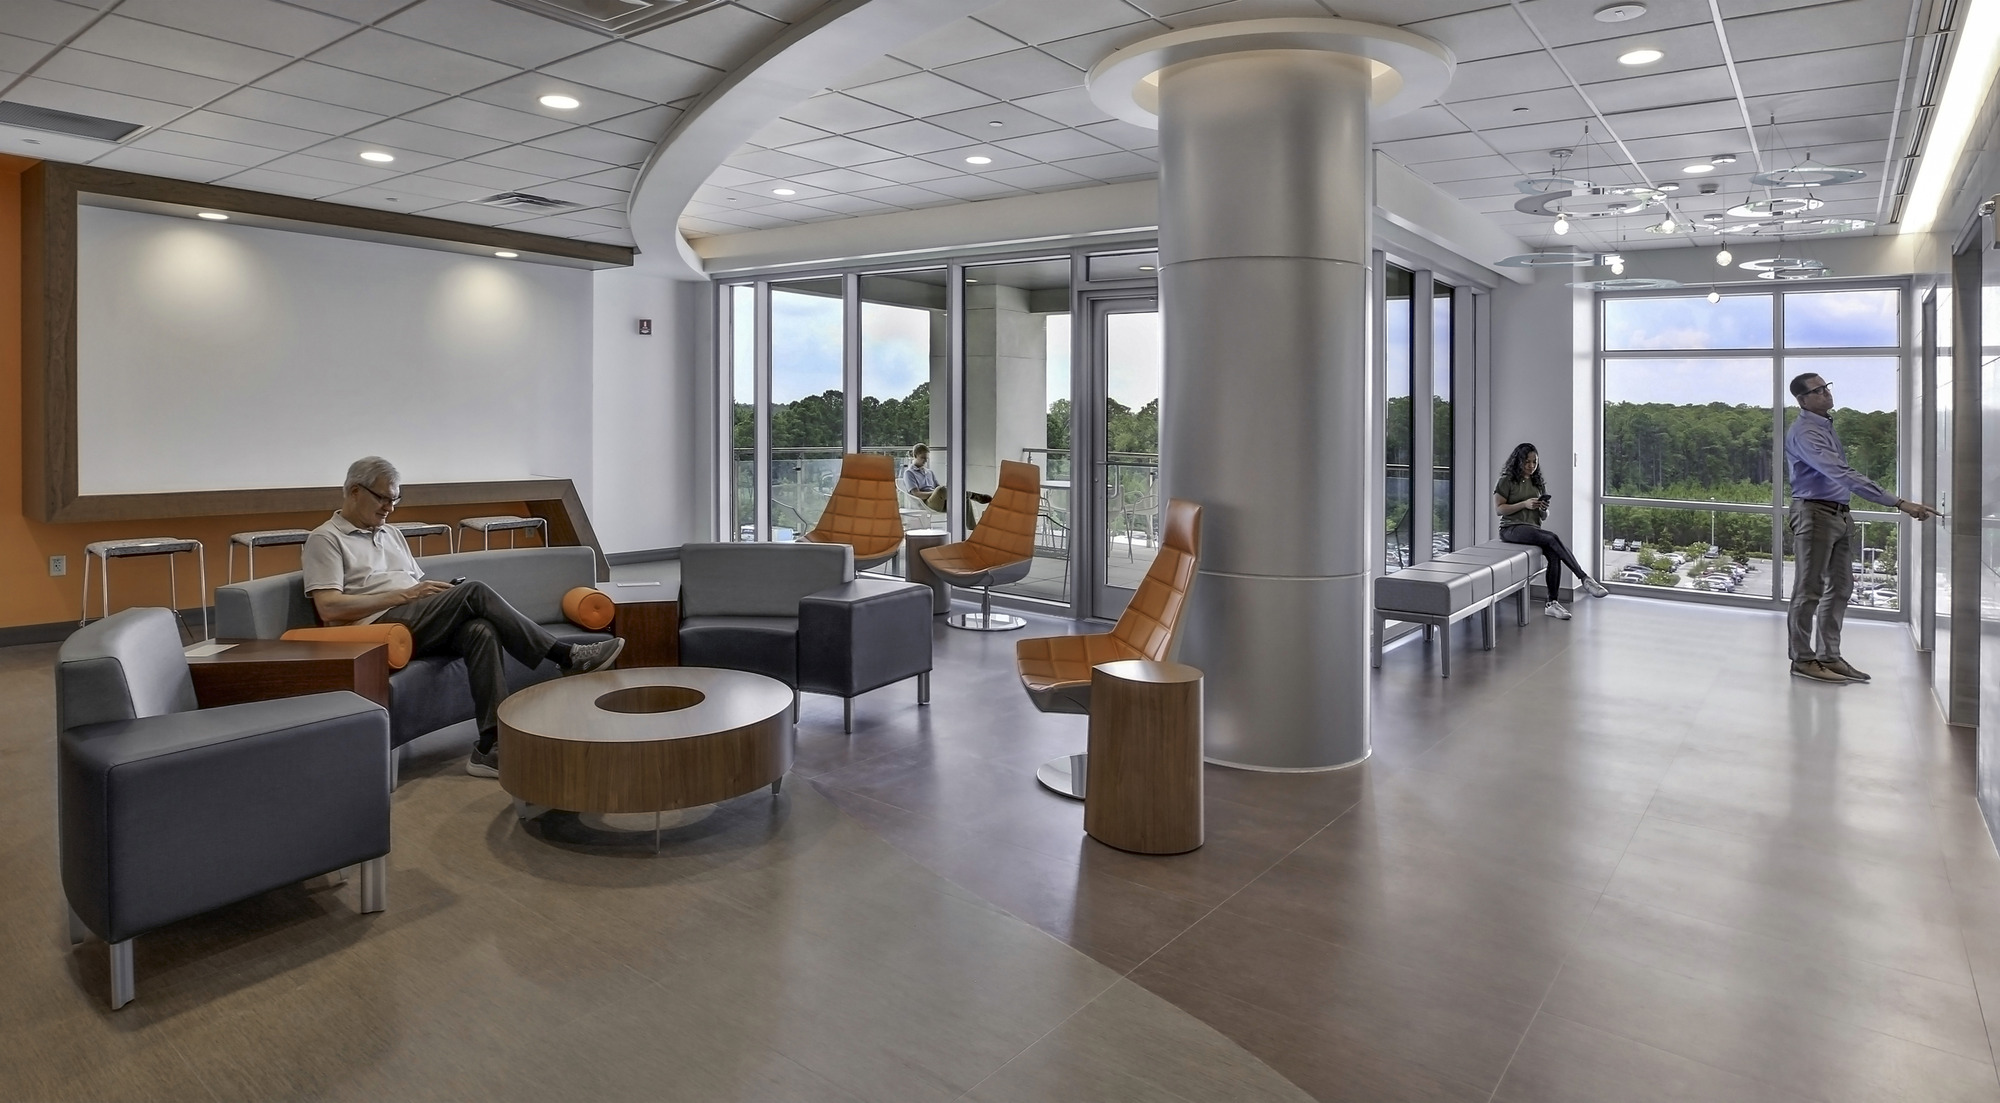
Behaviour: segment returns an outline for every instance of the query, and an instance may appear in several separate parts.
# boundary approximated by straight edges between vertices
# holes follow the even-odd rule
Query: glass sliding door
[[[925,480],[909,475],[918,445],[925,447],[924,465],[940,483],[945,481],[949,463],[944,396],[949,392],[949,333],[946,294],[947,269],[933,269],[862,275],[859,280],[861,341],[860,392],[858,415],[859,443],[861,452],[894,456],[904,531],[943,528],[944,514],[930,508],[930,499],[909,489]],[[906,577],[908,566],[900,554],[896,560],[873,570]]]
[[[844,296],[840,277],[770,284],[770,538],[781,542],[794,539],[815,526],[835,485],[845,445]]]
[[[1391,264],[1385,268],[1383,354],[1386,374],[1384,443],[1385,481],[1385,570],[1393,572],[1413,563],[1414,523],[1413,517],[1415,424],[1413,403],[1414,383],[1414,272]]]
[[[1092,602],[1092,615],[1110,620],[1119,616],[1157,555],[1165,504],[1159,477],[1160,404],[1163,382],[1163,330],[1156,300],[1148,296],[1094,300],[1092,342],[1096,392],[1104,398],[1094,411],[1097,447],[1094,461],[1100,487],[1095,500],[1104,503],[1095,559],[1098,583]]]
[[[726,287],[728,370],[726,376],[728,390],[727,503],[725,507],[725,539],[752,541],[757,540],[756,503],[758,486],[756,478],[757,448],[757,342],[756,287],[748,283]]]

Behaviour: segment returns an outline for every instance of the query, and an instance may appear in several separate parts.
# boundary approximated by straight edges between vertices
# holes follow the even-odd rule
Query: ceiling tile
[[[1154,161],[1140,154],[1123,151],[1062,162],[1057,166],[1099,180],[1108,180],[1156,175],[1158,167]]]
[[[772,121],[750,137],[747,144],[762,148],[780,148],[827,136],[824,131],[781,118]]]
[[[1872,0],[1842,0],[1818,5],[1803,12],[1783,12],[1727,18],[1724,25],[1734,57],[1738,63],[1786,55],[1812,54],[1875,43],[1895,42],[1900,50],[1910,14],[1907,5],[1883,3]]]
[[[510,76],[517,70],[505,64],[375,29],[365,29],[313,55],[315,62],[410,84],[454,95]]]
[[[404,36],[520,68],[533,68],[602,44],[604,38],[592,32],[490,0],[425,0],[415,6],[400,12],[379,24],[382,28]]]
[[[259,167],[310,178],[345,183],[350,187],[367,184],[379,184],[408,170],[377,167],[357,160],[324,157],[302,152],[284,156]],[[437,164],[435,159],[416,152],[407,152],[408,164],[415,169]]]
[[[457,203],[434,208],[426,212],[427,216],[465,223],[493,226],[507,225],[524,221],[541,216],[533,212],[524,212],[472,203]]]
[[[565,213],[565,217],[589,223],[598,226],[625,229],[629,227],[629,218],[623,209],[606,207],[574,210]]]
[[[771,178],[795,176],[822,170],[831,166],[805,158],[776,151],[762,150],[749,150],[737,154],[727,159],[726,164],[746,171],[759,173]]]
[[[7,33],[52,45],[64,42],[87,24],[97,13],[90,8],[51,0],[8,0],[6,11]]]
[[[260,87],[309,100],[314,100],[382,115],[397,115],[445,98],[437,92],[309,61],[299,61],[257,83]]]
[[[216,181],[227,186],[249,190],[308,198],[320,198],[333,193],[350,190],[351,185],[337,181],[317,179],[261,167],[246,170]]]
[[[868,128],[903,121],[907,116],[840,93],[827,93],[809,99],[786,112],[784,118],[833,133],[852,133]]]
[[[93,166],[192,181],[209,182],[237,172],[241,166],[130,147],[112,150],[95,160]]]
[[[283,151],[170,130],[161,129],[150,132],[132,141],[129,147],[218,162],[243,167],[254,167],[283,155]]]
[[[979,106],[992,101],[991,97],[950,81],[933,73],[922,72],[852,89],[846,94],[857,99],[912,116],[920,117]],[[812,123],[793,112],[791,117]]]
[[[114,15],[97,22],[70,44],[76,48],[241,84],[250,82],[291,60],[285,55]]]
[[[19,74],[26,71],[52,52],[53,48],[48,44],[8,34],[0,34],[0,71]]]
[[[609,165],[638,165],[651,156],[655,147],[654,143],[592,128],[575,128],[531,142],[533,146],[574,156],[587,158]]]
[[[1149,150],[1158,147],[1159,131],[1119,120],[1109,122],[1088,124],[1077,129],[1121,149],[1132,150]]]
[[[867,166],[867,173],[902,184],[917,184],[963,174],[961,169],[971,167],[962,165],[956,168],[927,161],[914,157],[906,157],[898,160],[874,163]]]
[[[59,51],[37,70],[36,76],[44,79],[191,107],[204,104],[234,89],[233,83],[73,49]]]
[[[596,129],[637,138],[657,144],[680,118],[682,111],[676,107],[656,106],[593,124]]]
[[[1711,16],[1707,0],[1647,0],[1645,16],[1631,23],[1606,24],[1595,21],[1592,13],[1603,3],[1574,0],[1525,0],[1522,6],[1525,15],[1555,47],[1619,37],[1640,30],[1648,30],[1710,24]],[[1730,0],[1730,8],[1741,9],[1743,0]]]
[[[1626,112],[1607,116],[1606,120],[1618,136],[1628,141],[1678,133],[1717,130],[1741,127],[1743,116],[1737,102],[1732,98],[1704,103],[1679,105],[1646,111]]]
[[[962,18],[893,51],[895,57],[924,69],[934,69],[964,61],[1019,49],[1021,42],[972,18]]]
[[[1448,89],[1449,100],[1480,99],[1569,86],[1569,81],[1547,53],[1536,52],[1468,62],[1457,66]]]
[[[474,162],[541,176],[554,180],[569,179],[610,167],[605,163],[524,145],[507,147],[473,158]]]
[[[847,168],[835,168],[794,178],[797,182],[810,188],[830,192],[854,192],[890,185],[892,181]]]
[[[1433,103],[1390,119],[1371,124],[1370,138],[1376,143],[1410,139],[1462,132],[1469,129],[1442,104]],[[1513,125],[1515,121],[1529,121],[1524,114],[1517,120],[1509,120],[1498,125]]]
[[[65,84],[28,76],[6,93],[9,101],[150,126],[168,123],[185,112],[184,106]]]
[[[297,5],[360,23],[371,23],[406,5],[409,0],[287,0]]]
[[[1413,170],[1421,177],[1432,182],[1497,179],[1512,179],[1520,174],[1507,159],[1489,153],[1483,156],[1447,161],[1432,162]],[[1518,159],[1533,172],[1540,172],[1546,167],[1545,162]],[[1580,165],[1572,161],[1572,168],[1580,171]]]
[[[116,9],[119,16],[141,20],[294,57],[306,55],[357,29],[354,23],[272,0],[121,0]]]
[[[1022,49],[1013,52],[961,63],[939,70],[940,75],[1001,100],[1011,100],[1083,85],[1084,75],[1080,69],[1036,50]]]
[[[1469,133],[1459,133],[1399,141],[1380,143],[1376,145],[1400,164],[1413,165],[1428,162],[1472,157],[1491,152],[1490,148],[1476,135]]]
[[[988,178],[1006,185],[1033,191],[1058,189],[1088,185],[1096,183],[1094,179],[1048,164],[1039,164],[997,171],[987,174]]]
[[[1599,109],[1607,114],[1672,106],[1678,104],[1707,102],[1735,95],[1726,68],[1718,65],[1710,68],[1685,70],[1592,83],[1585,89]]]
[[[1019,40],[1033,44],[1069,38],[1131,23],[1146,15],[1123,0],[1005,0],[979,13],[981,21]]]
[[[783,21],[732,5],[724,5],[678,20],[633,38],[639,45],[720,70],[731,70],[746,61],[786,27]]]
[[[613,42],[586,53],[542,68],[552,75],[601,87],[656,103],[664,103],[706,91],[722,74],[718,70],[625,42]]]
[[[840,79],[831,83],[830,89],[843,90],[870,84],[920,71],[918,67],[889,56],[881,56],[858,69],[844,74]]]
[[[832,166],[844,168],[890,159],[897,156],[896,152],[845,136],[828,136],[785,148],[783,152]]]
[[[1042,163],[1117,152],[1119,147],[1076,130],[1058,130],[1041,134],[1003,140],[994,144]]]
[[[958,199],[970,201],[1023,194],[1023,190],[990,178],[974,176],[961,176],[932,182],[924,186],[928,190],[935,190]]]
[[[756,172],[736,167],[725,163],[711,172],[704,185],[720,189],[734,188],[754,184],[772,178],[770,173]]]
[[[1451,113],[1471,128],[1480,129],[1540,122],[1587,118],[1591,113],[1589,107],[1573,87],[1565,86],[1486,99],[1460,99],[1454,96],[1446,99]]]
[[[601,233],[604,228],[596,224],[572,219],[563,215],[548,215],[508,224],[510,230],[567,238],[574,238],[589,234]]]
[[[578,182],[614,189],[629,195],[639,178],[639,170],[623,166],[615,166],[577,177]]]
[[[1763,127],[1774,113],[1781,122],[1889,112],[1895,107],[1896,82],[1883,81],[1842,87],[1800,91],[1748,98],[1751,118]]]
[[[589,125],[649,108],[649,104],[645,101],[536,72],[527,72],[466,93],[464,98],[532,114],[567,125]],[[552,94],[568,95],[580,101],[580,107],[564,110],[543,106],[539,101],[541,97]]]
[[[509,191],[532,191],[535,187],[552,182],[552,178],[508,168],[471,161],[459,161],[440,165],[422,174],[435,179],[479,186],[485,195]]]
[[[1559,47],[1555,52],[1575,79],[1586,86],[1595,81],[1615,80],[1637,72],[1658,73],[1701,68],[1723,63],[1721,49],[1712,25],[1695,25],[1686,27],[1637,32],[1590,43]],[[1639,48],[1654,48],[1663,52],[1663,59],[1643,66],[1625,66],[1617,60],[1624,53]]]
[[[1086,89],[1082,86],[1025,98],[1015,101],[1015,105],[1040,116],[1071,126],[1107,121],[1112,118],[1091,100]]]
[[[569,123],[539,115],[516,111],[461,97],[443,101],[410,113],[407,118],[416,122],[511,142],[520,142],[542,137],[569,128]]]
[[[76,164],[85,164],[117,147],[115,143],[103,142],[17,127],[0,127],[0,151],[28,158],[56,160]]]
[[[1087,71],[1115,51],[1163,31],[1163,26],[1148,19],[1091,33],[1041,44],[1042,50],[1079,69]]]
[[[1462,62],[1518,53],[1534,52],[1541,49],[1541,41],[1510,5],[1502,4],[1446,17],[1404,24],[1404,28],[1444,44]]]
[[[337,140],[357,149],[372,143],[385,143],[393,149],[410,150],[449,159],[460,159],[480,154],[507,144],[501,140],[428,125],[406,119],[391,119],[358,131],[349,137]],[[413,166],[408,172],[426,166]]]
[[[407,174],[396,178],[392,183],[394,189],[433,198],[442,201],[467,202],[492,194],[497,190],[507,190],[453,180],[439,178],[428,172]]]
[[[583,207],[595,207],[627,202],[629,193],[621,190],[598,187],[581,183],[575,180],[560,180],[538,187],[537,193],[548,197],[575,203]]]
[[[444,205],[447,200],[401,187],[401,178],[387,186],[372,186],[334,193],[325,197],[328,201],[363,207],[408,213],[416,213]]]
[[[956,169],[963,173],[977,174],[998,169],[1020,167],[1035,163],[1032,159],[1021,154],[992,145],[972,145],[944,151],[940,151],[919,155],[919,159],[943,166]],[[979,165],[969,164],[965,159],[972,156],[991,158],[989,164]]]
[[[1899,42],[1744,62],[1737,65],[1745,97],[1765,96],[1781,92],[1895,80],[1901,64],[1901,46]]]
[[[634,238],[630,231],[606,230],[601,232],[585,235],[580,239],[590,241],[627,247],[634,247],[636,243]]]
[[[861,198],[900,207],[916,208],[939,205],[950,201],[950,197],[941,193],[912,185],[900,184],[889,187],[870,190],[856,194]]]
[[[1061,124],[1011,104],[995,103],[976,108],[932,116],[926,121],[976,141],[997,141],[1062,129]]]
[[[676,225],[688,236],[697,239],[704,236],[714,236],[742,231],[744,227],[698,218],[683,216]]]
[[[1226,2],[1203,7],[1164,17],[1162,21],[1175,30],[1251,19],[1295,17],[1326,17],[1328,9],[1314,0],[1226,0]]]
[[[835,194],[808,200],[803,204],[842,214],[853,215],[876,213],[898,209],[890,205],[856,195]]]
[[[325,141],[326,134],[236,116],[213,111],[196,111],[175,120],[169,130],[286,151],[294,151]]]
[[[251,120],[328,134],[346,133],[380,120],[381,115],[254,87],[239,90],[209,105],[208,110]]]
[[[734,203],[724,202],[730,210],[759,210],[770,214],[772,208],[795,206],[797,200],[821,197],[831,193],[822,189],[803,187],[792,180],[767,181],[754,188],[741,189],[733,195]],[[780,191],[791,193],[787,195],[778,195]]]

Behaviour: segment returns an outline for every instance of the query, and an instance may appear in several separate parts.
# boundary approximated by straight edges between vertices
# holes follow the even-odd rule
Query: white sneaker
[[[1591,597],[1602,598],[1609,595],[1608,588],[1595,579],[1584,579],[1583,584],[1584,588]]]
[[[1544,614],[1550,617],[1566,621],[1572,619],[1572,615],[1569,610],[1558,601],[1551,600],[1545,605]]]

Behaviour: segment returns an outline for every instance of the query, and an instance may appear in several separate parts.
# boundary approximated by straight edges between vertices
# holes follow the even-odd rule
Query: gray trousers
[[[1852,595],[1851,550],[1855,528],[1846,506],[1806,499],[1793,499],[1789,518],[1794,566],[1794,579],[1789,612],[1788,652],[1793,661],[1840,659],[1843,618]],[[1813,643],[1816,630],[1819,644]]]
[[[466,661],[481,740],[489,739],[498,729],[498,708],[508,694],[503,651],[531,669],[544,660],[557,640],[540,626],[519,612],[483,582],[469,581],[451,589],[389,610],[378,621],[402,623],[412,632],[414,657],[449,654],[461,657]]]

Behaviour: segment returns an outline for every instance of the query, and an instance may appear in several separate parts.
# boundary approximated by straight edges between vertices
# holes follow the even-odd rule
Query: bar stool
[[[310,530],[300,529],[281,529],[244,532],[230,534],[226,576],[227,583],[234,583],[233,569],[234,549],[240,545],[246,547],[248,579],[255,579],[254,554],[257,547],[295,546],[305,544]]]
[[[489,549],[491,532],[507,530],[510,534],[510,547],[515,546],[515,532],[526,529],[539,529],[545,546],[548,542],[548,523],[545,518],[496,515],[461,519],[458,524],[460,532],[469,529],[482,535],[482,550]],[[461,535],[459,548],[465,548],[465,539]]]
[[[452,527],[441,523],[413,522],[392,522],[391,526],[401,533],[406,541],[413,540],[418,541],[418,554],[423,554],[425,538],[432,536],[444,536],[447,540],[447,552],[456,551]]]
[[[170,580],[170,604],[177,619],[182,618],[178,604],[177,579],[174,556],[190,552],[197,555],[203,628],[201,639],[209,639],[204,548],[200,541],[192,539],[156,537],[89,542],[86,546],[83,586],[83,602],[79,620],[80,627],[87,622],[88,595],[91,559],[99,559],[103,576],[100,587],[102,616],[110,616],[109,587],[109,561],[114,558],[167,555]],[[183,619],[181,628],[187,629]]]

